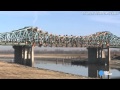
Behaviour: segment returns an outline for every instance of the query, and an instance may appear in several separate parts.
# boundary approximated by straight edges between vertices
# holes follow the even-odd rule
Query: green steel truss
[[[0,45],[34,45],[48,47],[90,47],[88,46],[93,47],[109,46],[112,47],[120,47],[120,37],[118,37],[107,31],[101,32],[97,32],[97,33],[86,36],[74,36],[70,35],[72,36],[64,35],[65,36],[57,35],[50,34],[47,32],[43,32],[43,31],[38,29],[37,27],[33,27],[29,26],[30,27],[24,27],[24,28],[12,31],[13,32],[0,33]]]

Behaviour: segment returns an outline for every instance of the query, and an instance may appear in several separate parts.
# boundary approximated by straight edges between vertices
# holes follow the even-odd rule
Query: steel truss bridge
[[[30,26],[29,27],[25,27],[17,30],[12,30],[14,31],[4,33],[0,33],[0,45],[8,45],[17,46],[15,45],[22,46],[20,45],[25,46],[23,45],[29,46],[36,45],[42,47],[40,46],[49,47],[98,47],[107,46],[116,48],[120,47],[120,37],[116,37],[118,36],[112,34],[112,33],[108,31],[98,32],[97,33],[86,36],[77,36],[69,35],[71,36],[66,35],[60,36],[62,35],[57,35],[49,34],[49,33],[39,29],[40,28]]]

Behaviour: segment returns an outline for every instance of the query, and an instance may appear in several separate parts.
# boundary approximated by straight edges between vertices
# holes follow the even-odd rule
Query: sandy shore
[[[70,57],[75,58],[87,58],[86,55],[82,54],[35,54],[34,57],[37,58],[72,58]],[[14,54],[0,54],[0,57],[14,57]]]
[[[13,63],[11,63],[0,61],[0,79],[92,79],[87,77],[75,75],[69,74],[64,73],[50,70],[35,68],[21,65]]]

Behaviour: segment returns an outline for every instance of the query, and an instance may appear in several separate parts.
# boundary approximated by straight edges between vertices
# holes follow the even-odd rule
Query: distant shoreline
[[[34,54],[34,57],[37,58],[87,58],[87,55],[83,54]],[[14,57],[14,54],[0,54],[0,56],[1,58]]]

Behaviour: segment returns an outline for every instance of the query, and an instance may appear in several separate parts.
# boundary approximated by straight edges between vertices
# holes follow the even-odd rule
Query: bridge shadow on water
[[[88,77],[99,78],[104,79],[110,79],[109,75],[107,76],[109,77],[105,78],[104,74],[103,76],[100,76],[99,72],[102,70],[103,71],[110,71],[109,65],[108,67],[106,64],[106,66],[102,64],[88,64],[85,60],[84,62],[77,64],[79,63],[75,64],[77,63],[72,63],[70,64],[75,65],[80,66],[78,65],[83,66],[89,67],[88,68]]]
[[[110,65],[104,64],[102,63],[91,64],[86,61],[73,61],[73,62],[71,62],[72,65],[77,65],[77,66],[85,66],[85,67],[88,67],[88,77],[93,77],[93,78],[100,78],[100,79],[120,79],[120,76],[119,77],[114,77],[112,78],[112,75],[109,75],[114,73],[111,73],[111,68]],[[116,70],[120,70],[120,68],[119,69],[116,69]],[[102,74],[101,71],[102,71]],[[115,69],[114,69],[115,70]],[[115,74],[114,75],[115,75]],[[119,74],[120,75],[120,74]]]

